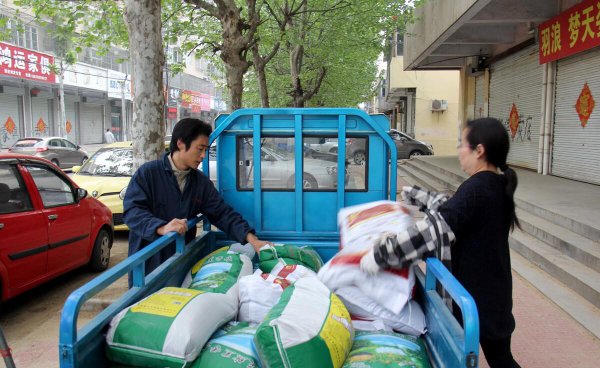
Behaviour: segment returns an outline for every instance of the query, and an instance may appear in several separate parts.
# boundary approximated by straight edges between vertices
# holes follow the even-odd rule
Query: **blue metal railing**
[[[59,350],[61,367],[76,367],[78,347],[90,342],[89,340],[101,334],[101,330],[113,317],[117,313],[139,299],[147,292],[146,288],[149,284],[157,283],[170,275],[165,274],[170,265],[176,261],[189,248],[206,241],[208,233],[202,233],[186,247],[185,242],[185,236],[172,232],[161,237],[127,259],[106,271],[70,294],[65,303],[61,316],[59,338]],[[77,326],[77,321],[82,305],[88,300],[131,272],[134,284],[131,288],[78,331]],[[176,254],[148,275],[144,276],[145,270],[145,261],[174,242],[176,246]],[[195,227],[200,220],[204,220],[204,217],[199,217],[188,220],[188,228]]]

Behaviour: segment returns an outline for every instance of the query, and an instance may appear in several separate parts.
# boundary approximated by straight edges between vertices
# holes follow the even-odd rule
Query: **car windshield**
[[[78,174],[103,176],[131,176],[133,169],[133,150],[128,147],[123,147],[121,148],[103,148],[93,155],[81,168],[78,172]]]
[[[15,143],[13,147],[34,147],[37,145],[44,142],[40,139],[26,139],[24,140],[20,140]]]

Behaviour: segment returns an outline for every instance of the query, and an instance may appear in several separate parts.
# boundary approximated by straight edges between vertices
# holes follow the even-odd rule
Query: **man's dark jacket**
[[[225,202],[210,180],[199,170],[191,169],[182,194],[167,155],[161,159],[149,162],[141,166],[134,174],[127,188],[124,200],[124,222],[130,228],[128,256],[133,254],[160,237],[155,230],[175,218],[184,219],[190,219],[201,213],[207,216],[211,223],[227,233],[229,237],[243,244],[248,233],[254,231],[244,219]],[[146,275],[175,253],[174,243],[146,261]],[[192,240],[196,234],[196,228],[192,227],[186,234],[186,243]]]

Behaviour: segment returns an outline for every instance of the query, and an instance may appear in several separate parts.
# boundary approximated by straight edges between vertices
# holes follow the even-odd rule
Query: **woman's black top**
[[[457,237],[451,249],[452,265],[452,273],[473,297],[478,309],[480,324],[480,337],[488,339],[499,339],[509,337],[516,326],[512,312],[512,280],[508,238],[510,226],[510,217],[507,197],[505,193],[505,176],[488,171],[475,173],[459,187],[454,196],[441,206],[439,211]]]

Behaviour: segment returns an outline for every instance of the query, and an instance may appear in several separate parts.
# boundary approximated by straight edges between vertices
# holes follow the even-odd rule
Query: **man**
[[[198,168],[209,148],[208,143],[212,129],[210,125],[198,119],[185,118],[179,121],[174,128],[170,145],[170,153],[166,153],[161,159],[149,162],[141,166],[134,174],[128,186],[124,200],[124,222],[130,228],[129,241],[129,255],[134,254],[161,236],[173,231],[185,235],[187,243],[196,236],[196,228],[187,229],[187,219],[194,217],[199,213],[206,215],[211,223],[223,230],[233,239],[243,244],[249,242],[256,251],[268,243],[257,238],[254,231],[244,219],[225,202],[210,180]],[[176,252],[173,244],[147,260],[145,270],[147,275]]]
[[[106,131],[104,135],[105,137],[106,143],[110,144],[115,142],[115,138],[113,134],[110,130],[111,129],[106,129]]]

